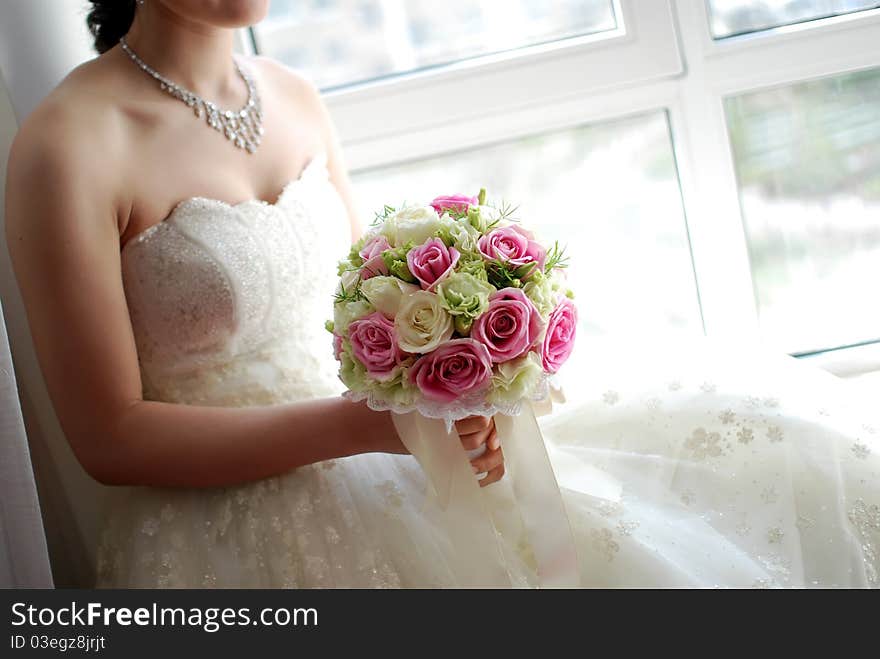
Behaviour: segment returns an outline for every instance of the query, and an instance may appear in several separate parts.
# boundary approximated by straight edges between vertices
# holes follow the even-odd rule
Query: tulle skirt
[[[848,387],[831,376],[788,358],[692,346],[685,352],[665,351],[663,358],[597,344],[584,354],[566,384],[570,401],[540,421],[574,538],[580,572],[572,587],[877,587],[880,563],[880,424],[848,397]],[[448,514],[438,506],[418,465],[413,457],[368,454],[306,466],[284,475],[237,487],[206,490],[136,488],[115,501],[99,547],[99,587],[461,587],[462,548],[451,540]],[[539,585],[535,559],[508,478],[481,491],[502,545],[501,557],[514,588]]]

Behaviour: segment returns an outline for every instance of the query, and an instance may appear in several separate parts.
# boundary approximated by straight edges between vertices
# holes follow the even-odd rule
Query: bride
[[[403,449],[390,416],[341,399],[329,340],[319,320],[329,314],[336,262],[361,231],[333,126],[315,89],[272,59],[233,56],[233,29],[262,20],[269,0],[94,0],[89,22],[101,56],[75,69],[27,120],[13,146],[8,173],[7,238],[42,369],[63,429],[84,469],[102,484],[136,486],[119,490],[99,548],[98,585],[132,587],[449,587],[472,585],[461,574],[462,556],[415,460]],[[739,357],[697,356],[666,374],[626,373],[633,363],[584,341],[583,403],[543,420],[543,429],[576,546],[579,572],[570,586],[877,586],[880,563],[880,474],[875,427],[837,411],[838,388],[787,360],[749,365]],[[491,419],[469,418],[456,424],[465,449],[487,448],[472,467],[504,546],[504,568],[515,586],[539,585],[533,551],[514,508],[500,438]]]

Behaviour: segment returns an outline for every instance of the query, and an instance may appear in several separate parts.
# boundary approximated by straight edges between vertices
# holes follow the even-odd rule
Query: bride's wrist
[[[358,409],[350,425],[348,440],[351,444],[351,453],[367,453],[371,452],[400,454],[407,452],[398,435],[390,411],[378,412],[370,409],[364,402],[356,403]]]
[[[378,447],[376,450],[384,453],[403,454],[409,453],[401,440],[393,421],[391,412],[385,412],[373,412],[378,418],[377,420],[380,427],[376,435]]]

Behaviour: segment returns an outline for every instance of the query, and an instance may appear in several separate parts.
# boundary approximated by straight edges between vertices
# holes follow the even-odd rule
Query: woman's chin
[[[166,7],[187,18],[217,27],[232,28],[246,27],[260,22],[267,16],[269,5],[269,0],[212,0],[208,2],[201,0],[164,0]]]
[[[250,26],[260,22],[266,17],[269,7],[269,0],[218,0],[218,14],[222,14],[225,20],[225,26],[236,28]]]

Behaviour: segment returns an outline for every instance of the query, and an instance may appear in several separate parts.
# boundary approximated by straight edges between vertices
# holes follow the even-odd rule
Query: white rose
[[[339,284],[337,288],[337,294],[350,294],[354,293],[361,278],[360,273],[357,269],[345,270],[340,277]]]
[[[404,297],[395,319],[395,324],[399,347],[407,353],[429,353],[451,338],[453,333],[453,318],[442,306],[437,295],[427,291],[418,291]]]
[[[375,308],[389,318],[394,318],[398,311],[403,297],[420,290],[419,286],[410,284],[392,276],[375,276],[363,282],[361,286],[361,292]]]
[[[416,245],[421,245],[438,231],[440,227],[440,218],[432,207],[413,206],[404,208],[391,215],[383,224],[380,232],[389,240],[393,247],[401,247],[410,242]]]

